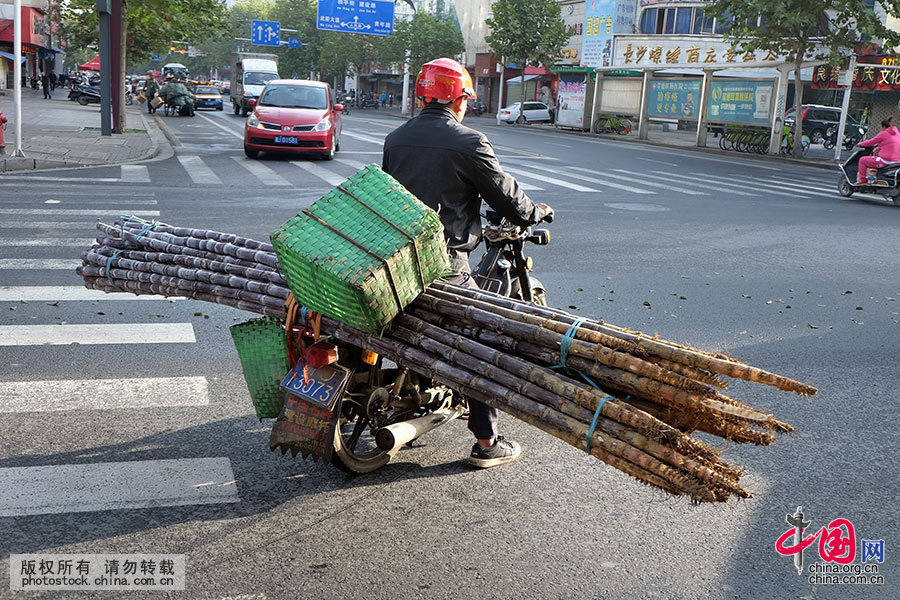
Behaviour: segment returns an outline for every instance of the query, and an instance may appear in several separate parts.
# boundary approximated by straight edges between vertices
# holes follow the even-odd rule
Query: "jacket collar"
[[[451,118],[458,122],[462,122],[453,111],[449,107],[449,105],[441,105],[439,106],[426,106],[420,113],[421,116],[442,116]]]

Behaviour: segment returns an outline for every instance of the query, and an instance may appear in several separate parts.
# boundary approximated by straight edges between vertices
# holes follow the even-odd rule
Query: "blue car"
[[[195,90],[195,109],[201,109],[206,108],[208,109],[223,110],[223,100],[221,94],[218,89],[212,86],[197,86]]]

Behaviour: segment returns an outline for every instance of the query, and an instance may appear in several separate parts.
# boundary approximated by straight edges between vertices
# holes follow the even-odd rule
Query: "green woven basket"
[[[284,393],[280,386],[281,381],[290,369],[290,364],[286,347],[286,335],[282,324],[272,317],[264,317],[231,326],[230,331],[241,363],[244,376],[258,418],[278,418],[283,404]]]
[[[451,272],[442,226],[438,214],[423,204],[394,179],[375,165],[368,165],[271,234],[271,240],[289,287],[300,304],[353,327],[371,333],[378,332],[435,280]]]

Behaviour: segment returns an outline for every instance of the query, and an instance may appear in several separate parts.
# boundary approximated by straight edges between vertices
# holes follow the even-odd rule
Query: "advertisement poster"
[[[698,116],[698,104],[700,100],[701,80],[681,80],[671,81],[651,80],[647,108],[649,117],[666,117],[687,120],[696,120]]]
[[[584,74],[573,74],[567,75],[561,74],[559,83],[557,105],[556,124],[562,126],[583,128],[586,87],[584,80]]]
[[[609,66],[611,62],[611,51],[614,17],[616,6],[616,0],[587,0],[585,6],[585,19],[582,31],[583,33],[581,66],[598,67]]]
[[[773,105],[774,89],[774,81],[735,80],[733,81],[713,81],[710,88],[708,107],[708,119],[715,122],[736,123],[752,125],[766,125],[770,123]]]

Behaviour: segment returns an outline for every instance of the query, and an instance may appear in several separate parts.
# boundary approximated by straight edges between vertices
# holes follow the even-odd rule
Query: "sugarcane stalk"
[[[281,298],[283,303],[288,297],[291,291],[286,287],[280,286],[243,277],[201,269],[162,264],[157,262],[147,262],[134,260],[119,256],[114,258],[108,257],[96,252],[89,251],[84,258],[89,264],[104,269],[110,262],[118,269],[155,273],[187,280],[195,280],[214,285],[246,290],[265,295]]]
[[[96,238],[99,245],[121,250],[149,250],[167,253],[179,254],[219,261],[227,261],[233,264],[237,264],[252,268],[276,272],[276,268],[271,266],[242,260],[233,256],[226,257],[220,254],[168,243],[145,236],[141,237],[142,243],[140,247],[131,242],[127,242],[122,239],[101,235]]]
[[[250,267],[243,264],[244,262],[229,256],[222,256],[217,260],[172,253],[136,250],[124,250],[120,255],[118,250],[110,246],[95,245],[90,251],[109,257],[117,256],[129,259],[146,262],[155,262],[165,264],[173,264],[181,266],[225,273],[231,275],[238,275],[248,279],[262,281],[282,286],[286,285],[283,275],[275,271]],[[84,259],[87,253],[84,253],[82,257]]]
[[[728,383],[716,375],[703,370],[692,367],[655,356],[647,355],[644,359],[663,368],[704,384],[722,389],[728,389]]]
[[[653,338],[639,332],[633,332],[594,321],[586,321],[581,330],[605,334],[635,344],[638,353],[647,353],[696,368],[731,377],[773,386],[784,391],[789,391],[804,395],[814,395],[818,390],[813,386],[736,361],[722,354],[710,354],[700,350]],[[536,315],[562,323],[568,327],[577,318],[562,311],[541,307],[481,291],[455,286],[441,282],[434,282],[429,292],[442,291],[462,297],[531,315]]]
[[[448,363],[459,366],[488,378],[523,396],[528,397],[578,420],[586,426],[592,421],[593,412],[568,400],[566,395],[530,382],[537,370],[520,361],[472,341],[457,337],[454,343],[441,343],[437,338],[449,341],[453,336],[419,321],[423,333],[400,327],[392,327],[389,334],[399,340],[418,347],[434,355],[445,357]],[[744,488],[671,448],[655,442],[607,418],[598,418],[599,430],[613,436],[621,442],[656,458],[674,468],[680,468],[709,485],[725,489],[734,494],[749,498],[749,492]],[[623,459],[632,453],[631,449],[622,447]],[[413,318],[404,318],[407,324],[416,325]],[[582,391],[592,395],[587,389],[573,391]]]
[[[171,226],[163,223],[147,221],[139,218],[133,218],[124,222],[126,228],[132,228],[142,229],[153,224],[153,231],[170,234],[181,237],[192,237],[202,239],[210,239],[255,250],[259,250],[270,253],[274,253],[274,247],[269,243],[218,231]]]

